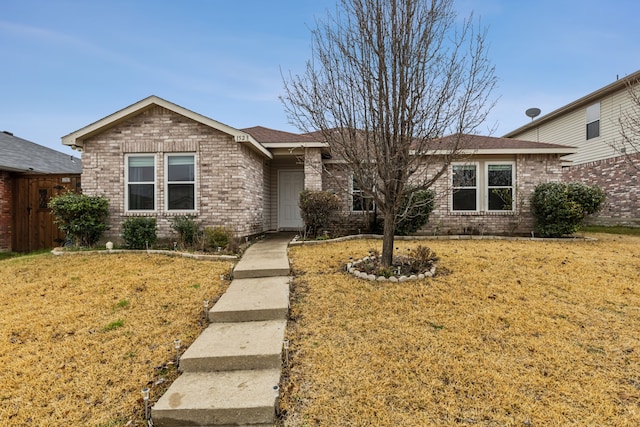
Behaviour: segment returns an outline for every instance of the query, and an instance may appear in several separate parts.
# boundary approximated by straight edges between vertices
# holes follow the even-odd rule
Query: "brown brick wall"
[[[306,148],[304,155],[304,172],[305,176],[304,189],[309,190],[317,191],[321,190],[323,185],[322,180],[322,173],[323,169],[322,165],[321,150],[320,148]]]
[[[435,207],[430,217],[429,223],[420,230],[420,234],[493,234],[497,235],[530,234],[533,229],[534,221],[530,207],[530,198],[536,185],[545,182],[562,181],[562,167],[557,155],[519,155],[515,157],[478,157],[482,161],[511,160],[516,162],[516,211],[507,213],[497,212],[455,213],[450,212],[450,177],[446,174],[437,180],[433,188],[436,193]],[[349,188],[349,174],[337,166],[329,164],[324,177],[324,190],[334,192],[341,197],[346,215],[344,228],[354,231],[360,228],[363,232],[366,227],[366,219],[361,213],[350,213],[350,197],[346,190]],[[428,170],[433,171],[437,170],[436,165],[431,165]]]
[[[85,194],[103,194],[110,199],[110,228],[107,238],[118,241],[120,233],[120,226],[127,216],[136,215],[157,217],[159,237],[171,238],[176,236],[170,228],[170,218],[175,215],[191,214],[167,212],[164,207],[164,153],[196,153],[196,218],[206,226],[231,226],[241,236],[263,232],[263,181],[264,167],[262,158],[245,144],[235,142],[231,136],[158,106],[154,106],[92,137],[84,143],[82,185]],[[152,214],[146,213],[125,213],[125,189],[124,158],[127,153],[154,153],[156,157],[156,212]]]
[[[588,222],[596,224],[609,225],[625,225],[640,226],[640,171],[636,168],[640,168],[640,154],[636,154],[631,157],[636,167],[629,164],[628,159],[623,156],[601,160],[564,168],[563,177],[566,182],[581,182],[591,185],[597,185],[606,192],[606,200],[603,210],[592,217],[588,218]]]
[[[420,232],[427,234],[480,234],[503,235],[529,235],[534,228],[534,219],[531,212],[530,199],[536,186],[541,183],[560,181],[562,177],[561,164],[557,155],[517,155],[515,159],[516,165],[516,194],[514,202],[515,212],[504,212],[452,213],[450,209],[449,184],[450,177],[445,175],[439,179],[435,187],[436,191],[436,207],[433,212],[428,223]],[[503,160],[507,159],[486,157],[479,159],[484,161]]]
[[[0,171],[0,252],[12,251],[11,243],[12,239],[13,190],[12,192],[13,181],[9,172],[5,171]]]

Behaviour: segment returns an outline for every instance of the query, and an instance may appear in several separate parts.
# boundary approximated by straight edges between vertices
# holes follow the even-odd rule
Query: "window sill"
[[[166,217],[181,216],[190,215],[194,215],[196,216],[200,214],[200,212],[196,210],[183,210],[179,211],[166,211],[161,214]]]
[[[449,215],[456,216],[514,216],[518,214],[514,211],[449,211]]]

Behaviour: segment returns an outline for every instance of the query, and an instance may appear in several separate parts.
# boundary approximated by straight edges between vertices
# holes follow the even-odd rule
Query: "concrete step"
[[[178,378],[152,408],[151,415],[155,427],[202,426],[274,425],[276,396],[273,388],[278,385],[280,377],[280,368],[268,370],[184,373]]]
[[[277,276],[279,277],[242,279],[234,279],[225,293],[209,311],[209,321],[214,322],[240,322],[283,319],[287,318],[289,307],[289,277]]]
[[[265,321],[226,323],[216,323],[210,324],[184,353],[180,359],[179,367],[184,372],[200,372],[260,369],[280,369],[282,349],[286,325],[286,319]]]
[[[258,242],[250,246],[235,267],[233,273],[233,278],[251,278],[264,277],[285,276],[289,275],[290,271],[289,261],[287,257],[287,246],[292,237],[287,235],[274,236]]]

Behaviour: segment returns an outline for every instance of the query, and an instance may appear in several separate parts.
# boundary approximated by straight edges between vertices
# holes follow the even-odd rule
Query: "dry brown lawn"
[[[422,244],[433,248],[440,257],[440,274],[433,279],[397,284],[369,282],[352,277],[342,271],[350,256],[361,257],[371,248],[380,248],[379,241],[357,241],[291,248],[295,276],[288,338],[291,342],[290,369],[285,371],[281,404],[286,426],[428,426],[432,425],[535,426],[635,426],[640,425],[640,237],[597,235],[598,241],[492,241],[486,240],[397,242],[400,251]]]
[[[202,327],[203,299],[216,301],[229,284],[220,280],[220,274],[229,272],[230,262],[201,261],[157,255],[137,254],[76,254],[67,256],[42,255],[8,259],[0,261],[0,387],[0,426],[100,426],[143,425],[143,408],[141,388],[150,386],[152,399],[157,399],[177,372],[171,363],[175,358],[174,339],[181,339],[182,352],[198,335]]]

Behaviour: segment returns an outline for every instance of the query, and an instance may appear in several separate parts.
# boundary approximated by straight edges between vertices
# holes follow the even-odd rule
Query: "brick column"
[[[304,188],[308,190],[318,191],[322,191],[322,165],[321,148],[305,148],[304,161]]]
[[[12,235],[12,214],[13,210],[12,205],[13,201],[12,188],[12,180],[8,172],[4,171],[0,171],[0,252],[11,251]]]

